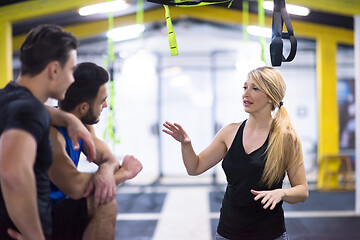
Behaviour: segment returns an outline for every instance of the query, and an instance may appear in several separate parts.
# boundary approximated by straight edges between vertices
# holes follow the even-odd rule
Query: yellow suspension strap
[[[110,92],[108,101],[109,109],[108,117],[106,127],[104,133],[104,140],[108,137],[111,142],[112,140],[112,145],[113,151],[116,144],[120,143],[120,139],[116,137],[116,125],[114,109],[114,100],[115,96],[114,83],[114,66],[115,56],[113,44],[113,40],[108,37],[107,42],[108,40],[108,57],[106,61],[107,68],[109,72],[109,92]],[[112,13],[110,12],[108,15],[108,30],[112,30],[114,26],[114,22]],[[107,0],[110,2],[113,0]]]
[[[171,56],[175,56],[178,55],[178,51],[176,39],[174,30],[173,25],[171,20],[170,11],[168,5],[163,5],[165,9],[165,15],[166,23],[168,34],[168,38],[170,49]]]
[[[163,5],[165,9],[165,15],[166,23],[168,34],[168,38],[170,49],[171,56],[175,56],[178,55],[178,49],[174,30],[170,14],[169,6],[186,7],[190,7],[203,6],[213,4],[217,4],[229,2],[228,8],[230,7],[233,1],[234,0],[206,0],[202,1],[190,0],[146,0],[149,2],[157,3]]]
[[[136,19],[136,23],[139,25],[143,25],[144,23],[144,0],[137,0],[137,6]],[[142,38],[142,32],[141,35],[140,34],[139,38]]]
[[[247,28],[249,24],[249,4],[248,0],[243,0],[242,5],[242,10],[243,14],[242,18],[243,22],[243,40],[246,45],[247,45],[248,41],[248,35]]]
[[[260,28],[261,26],[262,30],[265,26],[265,14],[263,6],[263,0],[258,0],[258,22]],[[260,36],[261,54],[261,61],[265,63],[266,63],[265,58],[265,44],[266,44],[264,36]]]

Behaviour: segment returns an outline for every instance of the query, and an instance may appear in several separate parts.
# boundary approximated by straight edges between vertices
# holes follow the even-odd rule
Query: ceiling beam
[[[48,15],[66,11],[80,8],[87,5],[94,4],[102,2],[106,2],[106,0],[60,0],[62,1],[54,0],[34,0],[30,1],[27,1],[14,4],[7,5],[0,8],[0,20],[12,22],[13,23],[19,21]]]
[[[358,0],[285,0],[286,3],[290,4],[294,4],[307,7],[313,10],[332,13],[335,14],[345,15],[349,16],[360,15],[360,1]]]
[[[107,0],[62,0],[60,5],[58,0],[32,0],[4,6],[0,8],[0,19],[9,21],[14,22],[36,17],[38,17],[68,10],[76,9],[81,7],[87,5],[103,2]],[[286,0],[286,3],[289,3],[308,7],[313,10],[327,12],[336,14],[352,16],[356,15],[360,15],[360,0]]]

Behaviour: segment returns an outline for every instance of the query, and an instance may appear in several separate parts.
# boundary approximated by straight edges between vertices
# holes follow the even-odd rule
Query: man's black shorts
[[[73,200],[69,198],[66,198],[52,207],[52,235],[51,240],[81,240],[86,227],[88,222],[88,216],[87,201],[85,197],[79,200]]]

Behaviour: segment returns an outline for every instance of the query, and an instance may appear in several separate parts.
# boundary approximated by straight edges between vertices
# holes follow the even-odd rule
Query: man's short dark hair
[[[21,74],[26,75],[34,76],[38,74],[45,69],[48,63],[52,61],[58,61],[63,68],[69,58],[69,51],[77,48],[78,44],[78,39],[70,33],[63,30],[60,26],[44,24],[34,28],[30,31],[20,49]]]
[[[66,92],[65,97],[62,101],[59,101],[59,106],[62,110],[66,111],[70,111],[74,110],[77,105],[83,102],[87,102],[90,104],[94,101],[98,93],[101,86],[108,82],[109,76],[107,71],[101,67],[93,63],[88,62],[84,62],[77,65],[77,66],[74,72],[74,77],[75,81],[70,85]]]

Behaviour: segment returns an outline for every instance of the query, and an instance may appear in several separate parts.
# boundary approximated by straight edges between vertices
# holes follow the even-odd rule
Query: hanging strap
[[[242,5],[242,10],[243,14],[242,17],[243,27],[242,32],[243,36],[243,40],[246,46],[248,42],[248,35],[247,28],[249,24],[249,4],[248,0],[243,0]]]
[[[109,75],[109,86],[110,90],[109,103],[109,110],[107,122],[106,127],[104,133],[104,137],[105,139],[108,135],[112,143],[113,151],[116,144],[120,142],[119,138],[117,140],[115,135],[116,131],[115,117],[114,108],[114,100],[115,96],[114,83],[114,63],[115,59],[114,44],[112,40],[108,36],[108,57],[106,60],[106,64],[108,69]],[[112,12],[108,13],[108,30],[112,30],[114,27],[114,21],[112,13],[110,13]],[[109,3],[113,0],[108,0]]]
[[[272,40],[270,46],[270,53],[272,66],[281,66],[281,62],[289,62],[293,60],[296,54],[297,46],[297,41],[294,35],[293,29],[290,18],[286,10],[285,0],[274,0],[274,7],[272,23]],[[283,43],[282,39],[289,39],[291,45],[291,49],[289,54],[286,59],[283,55]],[[282,32],[283,28],[284,21],[288,32]]]
[[[176,39],[174,30],[171,19],[169,8],[167,5],[163,5],[165,9],[165,13],[166,23],[168,34],[168,39],[170,48],[171,56],[175,56],[178,55],[178,51]]]
[[[263,6],[263,0],[258,0],[258,25],[263,29],[265,26],[265,12]],[[261,35],[259,38],[260,42],[261,50],[261,61],[265,63],[266,63],[265,56],[265,46],[266,42],[265,41],[265,37]]]
[[[210,1],[212,0],[196,2],[192,1],[180,0],[174,0],[175,4],[175,6],[180,7],[186,7],[203,6],[215,4],[219,4],[223,3],[230,2],[228,6],[228,8],[230,7],[233,1],[234,0],[218,0]]]
[[[136,24],[141,25],[145,24],[144,23],[144,0],[137,0],[137,5],[136,20]],[[140,34],[139,38],[142,38],[142,34],[143,36],[142,32],[141,35]]]
[[[171,56],[175,56],[178,55],[178,51],[176,39],[174,30],[170,14],[169,5],[180,7],[191,7],[208,5],[213,4],[217,4],[222,3],[229,2],[228,8],[230,7],[233,1],[234,0],[204,0],[206,1],[198,0],[146,0],[149,2],[157,3],[163,5],[165,9],[165,13],[166,23],[168,34],[168,38],[170,49]]]
[[[146,0],[149,2],[157,3],[159,4],[171,6],[186,7],[202,6],[214,4],[218,4],[228,2],[230,2],[230,4],[234,1],[232,0]]]

